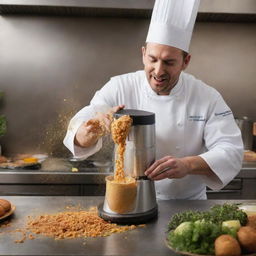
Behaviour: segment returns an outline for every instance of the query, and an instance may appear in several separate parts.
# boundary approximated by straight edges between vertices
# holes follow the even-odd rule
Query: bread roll
[[[252,216],[248,216],[248,221],[246,225],[247,226],[249,226],[255,229],[256,231],[256,215],[250,215]]]
[[[231,236],[229,235],[220,235],[215,241],[215,255],[218,256],[237,256],[241,255],[241,248],[237,240]]]
[[[8,201],[4,199],[0,199],[0,204],[5,210],[5,212],[9,212],[7,211],[11,210],[11,203]]]
[[[1,218],[4,214],[5,215],[6,212],[3,206],[0,205],[0,216]]]
[[[237,233],[238,239],[242,247],[248,251],[248,252],[252,252],[252,253],[256,252],[256,230],[249,226],[243,226],[245,227],[241,227]]]

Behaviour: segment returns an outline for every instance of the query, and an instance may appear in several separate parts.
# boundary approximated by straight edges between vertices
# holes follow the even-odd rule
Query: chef
[[[74,116],[70,122],[64,143],[71,151],[75,157],[85,159],[101,149],[103,136],[108,133],[111,121],[111,113],[123,108],[144,110],[154,112],[156,116],[156,161],[144,172],[150,179],[154,180],[158,199],[206,199],[206,186],[214,190],[219,190],[232,180],[238,173],[241,167],[243,152],[243,145],[240,131],[235,122],[232,112],[223,99],[219,92],[195,77],[184,72],[190,61],[189,46],[200,0],[156,0],[153,11],[145,46],[142,47],[142,58],[144,66],[144,70],[113,77],[95,94],[89,105],[85,107]],[[99,122],[104,125],[99,126]]]

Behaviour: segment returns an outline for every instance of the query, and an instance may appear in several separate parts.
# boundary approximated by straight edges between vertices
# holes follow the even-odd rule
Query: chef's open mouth
[[[160,83],[168,79],[165,78],[160,78],[162,77],[159,78],[155,76],[153,76],[154,80]]]

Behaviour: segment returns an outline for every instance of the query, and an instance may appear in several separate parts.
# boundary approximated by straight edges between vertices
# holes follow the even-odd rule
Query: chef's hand
[[[182,178],[188,174],[197,175],[203,175],[211,177],[219,180],[218,176],[214,173],[207,163],[202,157],[198,156],[189,156],[181,158],[176,158],[172,156],[167,156],[158,160],[145,171],[145,175],[147,175],[150,179],[155,180],[159,180],[167,178],[173,179],[178,178]]]
[[[124,108],[126,106],[122,105],[121,105],[113,107],[109,112],[105,113],[97,113],[95,117],[85,122],[78,128],[74,141],[77,146],[84,147],[89,147],[93,145],[97,142],[99,138],[109,133],[110,133],[110,129],[111,123],[113,119],[113,114],[118,111]]]
[[[148,176],[149,179],[154,180],[159,180],[167,178],[173,179],[174,178],[181,178],[187,175],[190,171],[190,167],[188,163],[185,159],[180,158],[176,158],[172,156],[166,156],[156,161],[145,171],[145,175]]]

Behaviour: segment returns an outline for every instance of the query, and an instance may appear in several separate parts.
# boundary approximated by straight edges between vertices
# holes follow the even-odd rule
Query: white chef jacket
[[[180,179],[165,179],[155,182],[157,198],[162,199],[206,199],[206,185],[214,190],[219,190],[232,180],[238,173],[241,168],[243,153],[243,143],[241,137],[241,133],[235,122],[232,112],[221,96],[216,90],[189,74],[182,72],[179,78],[178,82],[168,95],[157,95],[151,88],[147,80],[145,72],[141,70],[136,72],[122,75],[111,78],[109,82],[97,92],[91,101],[90,105],[85,107],[76,114],[70,122],[64,142],[65,146],[72,152],[75,157],[84,159],[98,151],[102,145],[101,139],[94,145],[89,148],[80,148],[74,144],[74,138],[77,130],[82,123],[95,115],[97,106],[107,106],[111,107],[124,104],[127,109],[136,109],[148,111],[155,113],[156,121],[156,159],[169,155],[177,157],[194,156],[199,155],[204,159],[218,178],[210,177],[203,175],[188,175]]]

